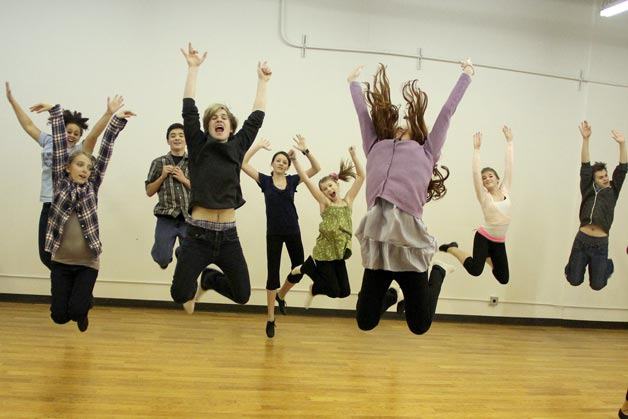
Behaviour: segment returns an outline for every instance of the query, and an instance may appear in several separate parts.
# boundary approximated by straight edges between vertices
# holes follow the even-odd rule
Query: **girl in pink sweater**
[[[440,245],[439,250],[454,255],[471,275],[478,276],[482,273],[485,263],[492,267],[492,272],[495,278],[502,284],[508,283],[509,279],[508,263],[505,245],[506,232],[511,220],[510,212],[511,208],[510,192],[512,176],[513,156],[512,130],[505,125],[502,130],[506,140],[506,153],[504,177],[501,181],[497,173],[493,168],[487,167],[480,169],[480,151],[482,135],[479,131],[474,135],[473,178],[475,191],[484,215],[485,223],[479,226],[474,237],[473,256],[458,248],[457,242]]]

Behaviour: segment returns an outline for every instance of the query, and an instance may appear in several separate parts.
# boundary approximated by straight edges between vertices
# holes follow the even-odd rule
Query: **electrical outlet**
[[[498,304],[499,298],[496,296],[492,296],[490,297],[489,298],[489,305],[494,306]]]

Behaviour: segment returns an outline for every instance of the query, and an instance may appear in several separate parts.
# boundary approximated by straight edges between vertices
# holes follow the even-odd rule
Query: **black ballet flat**
[[[89,324],[88,317],[86,314],[85,316],[77,321],[77,326],[80,331],[81,332],[85,332],[88,328]]]
[[[285,299],[281,299],[277,293],[276,296],[275,300],[277,301],[279,310],[282,315],[287,315],[287,307]]]
[[[266,334],[268,338],[273,338],[275,334],[275,321],[267,321],[266,328]]]
[[[444,244],[443,244],[439,246],[438,250],[442,252],[447,252],[450,247],[458,248],[458,243],[456,242],[452,242]]]

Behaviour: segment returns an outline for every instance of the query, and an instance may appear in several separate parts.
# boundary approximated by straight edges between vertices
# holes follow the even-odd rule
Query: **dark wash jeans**
[[[152,259],[161,267],[165,269],[172,260],[173,248],[178,237],[180,244],[184,238],[187,230],[187,224],[182,216],[175,218],[164,216],[157,216],[155,231],[155,240],[151,252]]]
[[[246,263],[235,227],[224,231],[213,231],[194,226],[187,225],[187,237],[182,241],[171,288],[171,295],[174,302],[181,304],[194,298],[198,285],[198,277],[209,264],[216,264],[223,272],[212,280],[212,288],[218,293],[239,304],[245,304],[249,299],[251,291],[248,268]]]
[[[609,278],[612,274],[614,270],[614,265],[612,260],[608,258],[608,237],[591,237],[579,231],[575,237],[568,263],[565,268],[565,275],[569,283],[575,287],[583,283],[585,271],[588,265],[590,287],[595,290],[600,290],[606,286]]]
[[[99,271],[85,266],[63,264],[53,261],[51,264],[51,318],[55,323],[62,324],[69,322],[70,320],[77,321],[86,316],[89,310],[93,305],[93,298],[92,293]]]

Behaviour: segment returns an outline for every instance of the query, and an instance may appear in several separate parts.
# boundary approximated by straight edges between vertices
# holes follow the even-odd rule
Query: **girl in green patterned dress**
[[[294,150],[289,153],[290,159],[294,162],[294,166],[301,179],[319,204],[322,220],[319,226],[319,234],[311,256],[301,265],[292,270],[291,275],[306,274],[313,280],[309,297],[305,302],[308,308],[314,295],[323,294],[331,298],[343,298],[350,295],[350,286],[345,261],[351,256],[352,222],[351,216],[353,202],[364,182],[365,173],[361,164],[357,157],[354,147],[350,147],[349,151],[352,161],[341,161],[339,173],[331,173],[320,180],[317,187],[296,158]],[[343,199],[339,194],[339,180],[347,182],[351,177],[355,180]]]

